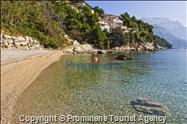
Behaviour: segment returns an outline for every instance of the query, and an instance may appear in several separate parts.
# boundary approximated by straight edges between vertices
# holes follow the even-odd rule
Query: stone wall
[[[31,37],[27,36],[15,36],[11,35],[1,34],[0,40],[1,44],[1,48],[4,49],[44,49],[42,45],[41,45],[39,41]]]

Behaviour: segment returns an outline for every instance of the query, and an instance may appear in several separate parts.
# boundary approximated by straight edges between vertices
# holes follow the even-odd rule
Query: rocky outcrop
[[[11,35],[1,34],[1,48],[6,49],[43,49],[43,47],[44,46],[40,45],[40,42],[37,40],[31,37],[27,36],[15,36]]]
[[[89,44],[80,44],[79,42],[75,41],[74,40],[73,45],[69,46],[67,46],[67,47],[63,49],[64,53],[75,53],[73,54],[78,53],[94,53],[92,52],[97,53],[95,52],[97,51],[92,48],[94,47]]]
[[[125,55],[121,54],[120,55],[116,55],[115,59],[118,60],[131,60],[133,59]]]
[[[105,53],[101,50],[99,50],[98,49],[97,54],[103,54]]]
[[[155,115],[164,116],[166,114],[166,110],[160,103],[153,101],[140,98],[137,98],[137,99],[130,101],[130,103],[135,109],[135,110],[146,114]]]
[[[154,43],[143,43],[139,44],[133,44],[130,48],[130,45],[120,46],[122,47],[117,47],[113,48],[113,50],[122,51],[155,51],[156,49],[154,45]]]
[[[117,47],[113,48],[113,50],[120,51],[133,51],[137,50],[133,47],[127,46],[120,46],[122,47]]]
[[[153,42],[149,43],[150,42],[146,43],[145,43],[141,45],[143,47],[139,47],[141,51],[142,50],[152,51],[156,50],[156,49]],[[142,49],[141,50],[141,48],[142,48]]]

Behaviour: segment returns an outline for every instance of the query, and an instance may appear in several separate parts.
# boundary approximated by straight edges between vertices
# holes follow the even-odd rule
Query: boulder
[[[40,43],[36,40],[33,40],[34,43]]]
[[[7,44],[6,44],[1,44],[1,48],[6,48],[7,50],[8,46]]]
[[[13,39],[14,41],[18,39],[17,38],[16,36],[10,36],[12,37],[12,41]]]
[[[7,35],[4,35],[5,39],[11,39],[11,36]]]
[[[73,49],[74,52],[80,53],[84,52],[84,50],[81,45],[77,45],[79,46],[75,46]]]
[[[140,46],[136,49],[139,51],[144,51],[145,49],[142,45],[138,45]]]
[[[122,55],[118,55],[114,58],[117,60],[132,60],[132,58],[126,56],[121,54]]]
[[[30,37],[28,35],[27,37],[26,35],[25,40],[29,42],[30,41]]]
[[[132,106],[133,105],[139,105],[153,107],[162,107],[160,103],[149,100],[141,99],[142,98],[138,98],[130,102]]]
[[[118,52],[119,48],[120,47],[115,47],[111,49],[116,50],[117,50]]]
[[[82,47],[86,52],[91,51],[93,51],[93,47],[89,44],[83,44]]]
[[[148,43],[144,44],[145,49],[149,51],[154,51],[155,49],[154,44],[152,43]]]
[[[64,53],[73,53],[73,48],[69,47],[65,48],[64,48],[63,52],[64,50]]]
[[[102,50],[98,50],[97,53],[98,54],[104,54]]]
[[[28,44],[26,43],[28,42],[24,41],[20,43],[20,46],[26,46]]]
[[[137,98],[137,99],[130,101],[130,103],[133,107],[134,109],[135,107],[135,110],[146,114],[155,115],[164,116],[166,114],[166,110],[164,108],[160,103],[150,100],[143,99],[141,98]]]
[[[76,39],[73,43],[73,45],[78,45],[79,47],[80,44]]]
[[[139,105],[135,105],[132,107],[134,107],[136,111],[141,112],[147,114],[153,115],[164,116],[166,114],[165,110],[161,107],[151,107]]]
[[[17,37],[19,42],[25,41],[25,38],[21,36],[19,36]]]
[[[13,40],[11,39],[9,39],[7,40],[8,44],[12,44],[13,42]]]
[[[35,45],[35,48],[38,49],[41,47],[39,45]]]

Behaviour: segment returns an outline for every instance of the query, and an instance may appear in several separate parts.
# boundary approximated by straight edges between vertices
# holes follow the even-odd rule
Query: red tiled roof
[[[109,18],[103,17],[105,18],[103,18],[99,21],[103,21],[108,22]]]

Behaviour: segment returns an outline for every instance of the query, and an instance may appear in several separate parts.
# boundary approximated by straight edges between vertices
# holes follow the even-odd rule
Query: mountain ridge
[[[143,18],[141,19],[148,23],[152,25],[153,25],[154,29],[153,27],[153,32],[159,36],[163,37],[164,38],[174,45],[175,48],[180,48],[187,47],[187,38],[186,40],[187,32],[187,28],[183,26],[180,22],[176,21],[171,21],[170,19],[163,17],[165,18],[161,17],[156,17],[152,18]]]
[[[150,24],[154,24],[159,26],[162,27],[166,28],[171,34],[181,39],[186,40],[187,32],[187,27],[183,26],[179,21],[173,21],[167,18],[163,17],[156,17],[152,18],[142,18],[144,21]]]

